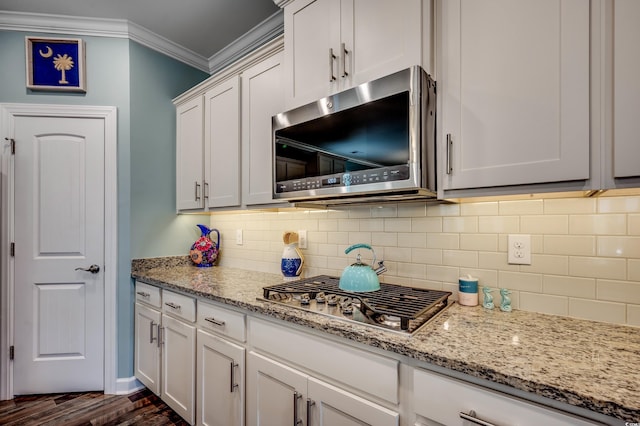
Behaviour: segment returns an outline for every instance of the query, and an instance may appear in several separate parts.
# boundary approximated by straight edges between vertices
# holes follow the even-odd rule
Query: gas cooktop
[[[291,281],[263,288],[263,297],[259,299],[333,317],[360,323],[406,334],[414,333],[429,320],[449,306],[448,299],[452,292],[422,289],[382,283],[377,291],[362,293],[350,292],[339,289],[339,278],[322,275],[296,281]]]

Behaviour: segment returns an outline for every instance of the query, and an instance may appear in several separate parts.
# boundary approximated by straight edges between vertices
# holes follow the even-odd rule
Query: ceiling
[[[67,16],[126,20],[140,26],[185,48],[205,58],[209,58],[272,15],[280,10],[272,0],[98,0],[0,0],[0,11],[63,15]]]

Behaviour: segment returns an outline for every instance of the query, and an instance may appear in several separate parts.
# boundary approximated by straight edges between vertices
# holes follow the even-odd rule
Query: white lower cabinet
[[[399,414],[380,405],[306,374],[298,370],[255,352],[250,352],[248,356],[247,399],[247,424],[259,426],[274,426],[290,424],[304,426],[350,426],[360,425],[383,426],[399,426]]]
[[[351,425],[396,426],[400,424],[400,415],[397,411],[399,400],[398,373],[399,361],[350,347],[271,323],[250,318],[248,331],[250,344],[253,349],[247,356],[247,421],[249,425],[264,426],[294,424],[305,426],[344,426]]]
[[[164,290],[142,283],[136,282],[135,329],[134,338],[135,342],[134,365],[136,378],[157,395],[189,424],[195,424],[195,363],[196,357],[195,299]]]
[[[414,409],[418,417],[415,425],[436,425],[461,426],[473,424],[493,425],[548,426],[575,426],[601,424],[546,408],[462,381],[424,370],[416,369],[414,373]],[[468,419],[472,416],[476,421]]]

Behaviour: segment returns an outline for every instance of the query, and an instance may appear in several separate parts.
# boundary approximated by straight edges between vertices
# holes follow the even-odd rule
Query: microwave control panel
[[[276,183],[276,193],[282,193],[319,189],[326,188],[347,187],[366,184],[372,184],[405,180],[409,179],[409,165],[400,165],[388,167],[347,172],[321,176],[282,181]]]

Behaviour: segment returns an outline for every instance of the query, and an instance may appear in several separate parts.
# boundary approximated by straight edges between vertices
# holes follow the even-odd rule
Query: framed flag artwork
[[[33,90],[67,91],[74,92],[86,92],[85,68],[85,49],[83,39],[69,38],[43,38],[26,36],[25,40],[26,46],[26,74],[27,88]]]

